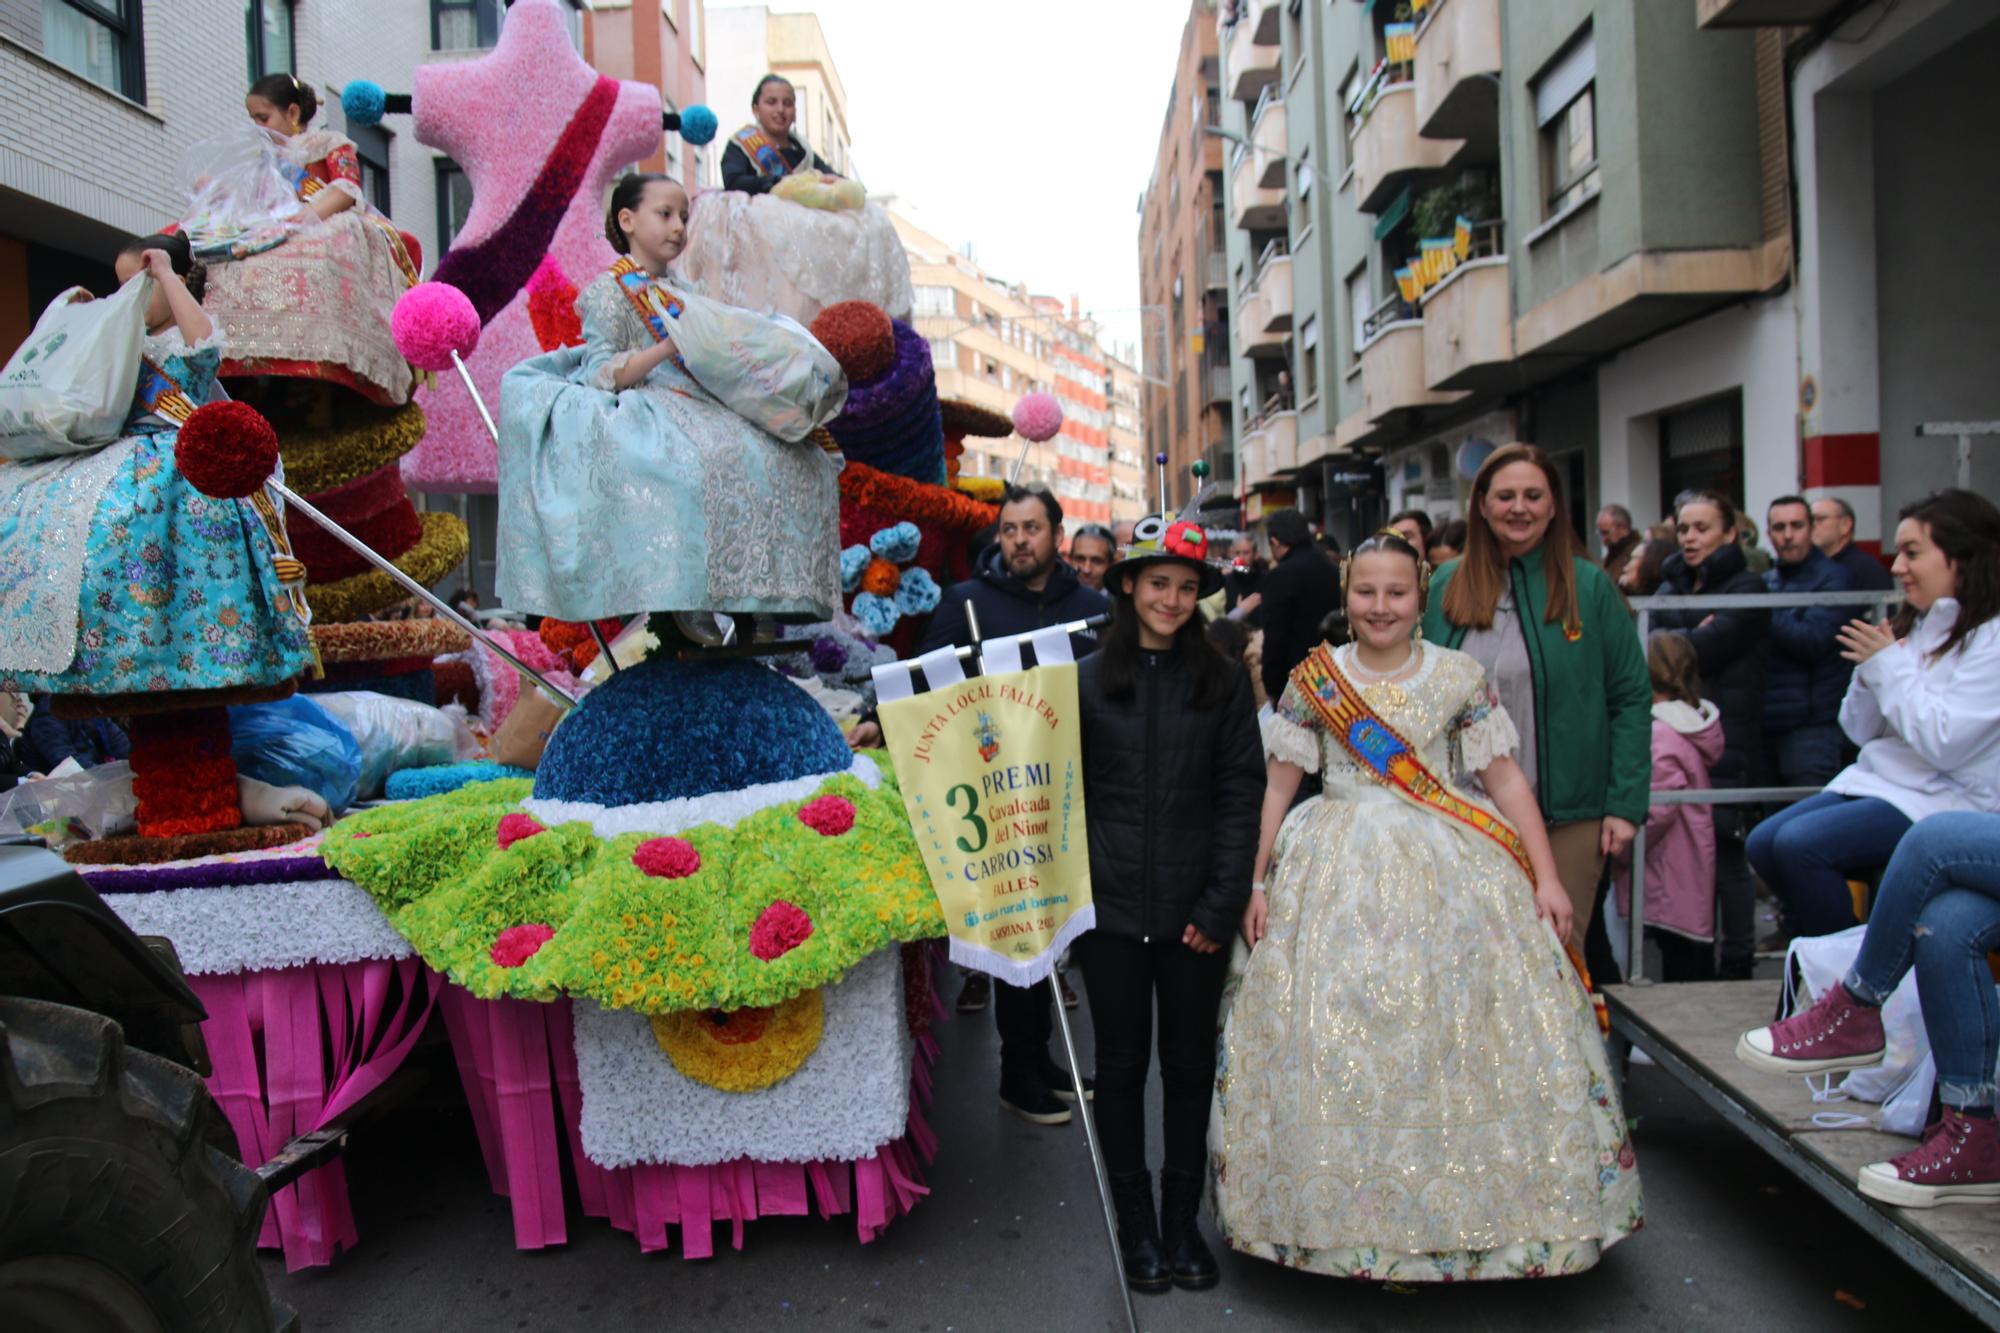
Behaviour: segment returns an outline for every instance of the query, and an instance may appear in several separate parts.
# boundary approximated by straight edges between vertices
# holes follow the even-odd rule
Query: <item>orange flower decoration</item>
[[[862,590],[883,597],[893,597],[900,583],[901,572],[896,565],[880,557],[876,557],[870,562],[863,575],[860,586]]]

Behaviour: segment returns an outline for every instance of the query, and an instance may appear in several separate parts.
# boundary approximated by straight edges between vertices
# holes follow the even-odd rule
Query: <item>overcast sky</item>
[[[872,193],[896,193],[901,212],[954,247],[972,243],[975,257],[989,272],[1098,312],[1115,341],[1138,342],[1137,203],[1151,172],[1187,14],[1187,0],[773,0],[773,12],[816,12],[846,91],[855,162]]]

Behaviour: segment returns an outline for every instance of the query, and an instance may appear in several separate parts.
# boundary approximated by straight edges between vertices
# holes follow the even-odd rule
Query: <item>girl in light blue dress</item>
[[[200,271],[183,236],[145,237],[117,257],[116,274],[122,283],[145,271],[155,280],[138,383],[123,437],[96,451],[34,461],[0,462],[0,690],[94,696],[275,686],[303,672],[310,658],[304,604],[279,578],[270,527],[254,501],[205,497],[179,475],[174,456],[179,426],[196,407],[224,396],[214,382],[224,349],[224,331],[199,306]]]
[[[613,191],[606,236],[624,258],[586,285],[577,302],[585,343],[524,361],[503,378],[500,413],[498,591],[510,608],[575,621],[657,612],[717,612],[825,621],[839,603],[837,462],[805,435],[818,421],[795,416],[796,440],[782,439],[737,413],[707,386],[753,391],[766,363],[744,347],[678,346],[676,321],[697,298],[670,278],[666,269],[685,244],[688,199],[679,185],[663,175],[627,175]],[[763,321],[762,335],[782,341],[796,333],[819,358],[826,353],[799,326]]]

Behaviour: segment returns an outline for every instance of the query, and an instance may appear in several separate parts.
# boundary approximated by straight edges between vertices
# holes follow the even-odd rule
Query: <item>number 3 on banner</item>
[[[965,811],[961,817],[974,828],[977,842],[969,842],[963,835],[955,839],[957,847],[964,853],[973,854],[980,852],[986,846],[988,833],[987,823],[976,813],[977,794],[972,784],[960,784],[948,790],[946,804],[956,811],[959,797],[963,792]]]

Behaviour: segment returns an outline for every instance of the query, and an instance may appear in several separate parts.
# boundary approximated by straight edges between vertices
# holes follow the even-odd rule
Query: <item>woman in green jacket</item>
[[[1491,454],[1475,478],[1465,554],[1436,571],[1422,633],[1479,660],[1522,736],[1517,758],[1534,786],[1565,888],[1573,905],[1572,941],[1581,949],[1590,922],[1605,860],[1626,848],[1646,816],[1650,776],[1651,686],[1632,616],[1606,574],[1586,557],[1566,518],[1559,472],[1545,453],[1531,444],[1511,444]]]

